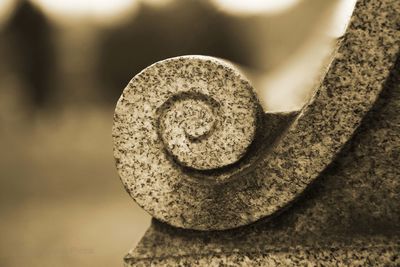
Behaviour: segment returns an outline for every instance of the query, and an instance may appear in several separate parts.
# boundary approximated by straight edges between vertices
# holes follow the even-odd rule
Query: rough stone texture
[[[200,170],[208,170],[226,166],[234,163],[241,159],[252,142],[256,133],[257,113],[256,98],[249,83],[222,64],[218,64],[215,60],[211,60],[195,57],[182,57],[156,63],[144,72],[149,75],[155,75],[149,70],[161,66],[166,69],[164,73],[158,73],[158,79],[164,82],[169,76],[173,79],[170,99],[163,103],[159,96],[163,92],[158,88],[150,89],[147,83],[143,85],[141,81],[135,81],[137,86],[141,86],[152,93],[152,97],[160,100],[161,106],[153,108],[158,109],[159,131],[164,146],[177,161],[184,166]],[[194,72],[195,68],[208,74],[202,75]],[[183,82],[181,72],[189,73]],[[179,64],[187,64],[189,69],[183,69]],[[156,87],[169,87],[169,85],[157,84]],[[210,78],[210,83],[205,86],[206,80]],[[218,81],[213,84],[212,79]]]
[[[230,230],[205,232],[175,228],[155,220],[138,246],[125,257],[126,266],[154,265],[207,266],[235,265],[332,266],[400,266],[400,167],[400,67],[399,52],[400,0],[361,0],[357,4],[351,23],[336,57],[313,101],[289,129],[298,131],[298,142],[287,143],[286,155],[291,159],[307,145],[303,160],[280,166],[278,175],[282,178],[287,171],[296,178],[306,173],[313,176],[326,163],[330,164],[294,203],[273,217],[267,217],[253,224]],[[352,129],[357,126],[363,117],[362,123],[348,143],[336,154],[339,145],[352,135]],[[295,190],[302,187],[295,184],[300,180],[287,181],[286,185]],[[309,132],[307,127],[314,128],[314,132]],[[267,199],[262,205],[271,204]],[[374,100],[381,90],[378,100]],[[331,133],[324,138],[326,132]]]
[[[250,252],[242,253],[237,252],[227,253],[213,253],[201,255],[194,254],[190,256],[151,258],[143,260],[127,261],[126,266],[222,266],[400,266],[400,260],[397,251],[400,247],[395,245],[381,244],[378,246],[354,247],[334,248],[311,248],[272,250],[261,253],[254,253]]]
[[[212,163],[206,159],[216,159],[212,149],[193,157],[182,148],[176,149],[170,141],[182,135],[187,140],[191,139],[190,135],[208,136],[200,142],[209,140],[208,132],[213,130],[215,122],[210,121],[212,109],[224,102],[224,94],[231,96],[235,93],[234,78],[221,79],[221,71],[228,72],[228,77],[237,77],[241,75],[217,60],[195,61],[200,63],[177,66],[172,59],[171,67],[166,64],[157,72],[164,76],[160,80],[156,73],[143,72],[134,78],[125,90],[116,108],[113,134],[115,145],[114,152],[119,172],[126,189],[137,202],[154,217],[175,226],[201,230],[229,229],[247,224],[286,208],[306,189],[334,158],[359,125],[361,120],[374,103],[392,66],[399,48],[400,35],[398,14],[400,1],[390,0],[358,1],[352,20],[326,76],[312,99],[288,127],[284,134],[275,139],[263,135],[270,132],[266,115],[258,124],[256,113],[258,102],[252,98],[251,89],[246,81],[244,87],[249,88],[238,95],[240,101],[247,99],[244,103],[238,103],[243,114],[252,115],[245,120],[240,114],[237,125],[245,125],[244,135],[236,138],[235,128],[228,131],[229,139],[222,130],[222,141],[239,140],[248,145],[255,124],[256,132],[246,155],[242,155],[243,148],[234,148],[241,153],[223,159],[222,165],[243,157],[231,166],[203,171],[218,165],[222,162]],[[179,128],[180,133],[174,133],[174,128],[158,127],[156,118],[158,109],[167,104],[165,119],[173,122],[168,112],[176,107],[168,103],[173,90],[183,91],[192,99],[203,102],[189,116],[205,116],[197,127],[198,133],[189,125]],[[171,74],[190,68],[188,75],[194,82],[198,91],[192,91],[184,87],[188,80],[182,81]],[[156,92],[140,86],[143,81],[147,84],[153,84]],[[201,154],[205,155],[203,161],[199,163],[194,160]],[[252,112],[247,114],[244,110],[247,105]],[[162,128],[168,133],[156,134]],[[175,89],[163,85],[176,84]],[[217,71],[211,67],[217,61]],[[224,81],[229,84],[221,90]],[[184,104],[177,109],[186,109]],[[239,77],[239,81],[245,81],[243,77]],[[205,104],[211,109],[206,111]],[[211,99],[217,99],[217,105]],[[197,144],[192,140],[188,143]]]
[[[385,83],[384,89],[374,106],[367,115],[351,140],[346,145],[334,161],[302,196],[298,201],[279,215],[271,219],[261,220],[253,224],[232,230],[207,232],[179,229],[154,220],[151,227],[137,247],[125,257],[126,266],[168,265],[173,266],[230,266],[235,265],[266,266],[400,266],[400,115],[400,58],[398,58],[391,75]]]
[[[121,179],[135,201],[155,217],[177,226],[202,229],[227,228],[231,227],[232,222],[226,219],[233,214],[248,217],[245,205],[239,210],[226,210],[225,195],[216,196],[220,189],[235,179],[242,179],[242,173],[251,168],[262,152],[272,144],[279,134],[296,116],[298,112],[264,114],[249,82],[231,64],[218,59],[201,56],[184,56],[157,62],[134,77],[125,90],[116,107],[113,134],[115,147],[114,153]],[[200,216],[210,217],[213,210],[228,213],[222,220],[218,220],[218,225],[213,221],[201,222],[196,219]],[[224,201],[214,201],[217,196]],[[229,198],[237,198],[234,194]]]

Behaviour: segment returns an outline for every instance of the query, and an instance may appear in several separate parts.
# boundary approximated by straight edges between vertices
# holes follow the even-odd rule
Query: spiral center
[[[157,79],[154,80],[154,91],[148,91],[160,96],[149,99],[156,109],[149,117],[155,116],[157,121],[152,124],[146,124],[152,127],[156,127],[158,136],[161,142],[156,145],[162,145],[162,152],[166,153],[167,158],[172,162],[188,170],[194,170],[209,174],[215,171],[225,170],[236,164],[240,164],[240,160],[245,158],[255,138],[261,112],[261,108],[249,82],[229,65],[224,62],[207,59],[203,59],[185,64],[186,59],[168,62],[157,71],[157,75],[163,75],[165,70],[173,70],[173,73],[166,74],[164,83]]]
[[[181,105],[182,127],[184,130],[186,137],[192,141],[199,141],[211,134],[215,126],[215,118],[212,110],[206,103],[199,101],[194,105],[193,101],[186,101]]]
[[[172,157],[180,164],[187,167],[199,170],[209,170],[223,167],[236,162],[243,156],[253,139],[255,128],[255,116],[252,115],[254,110],[251,106],[250,102],[247,107],[246,102],[238,104],[233,103],[232,100],[226,99],[218,102],[214,99],[206,95],[193,92],[185,92],[172,97],[162,105],[159,110],[159,133],[165,148]]]

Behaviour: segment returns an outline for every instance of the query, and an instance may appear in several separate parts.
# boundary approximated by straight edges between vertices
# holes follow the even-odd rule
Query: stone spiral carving
[[[184,56],[158,62],[150,66],[134,77],[125,89],[116,107],[113,126],[114,152],[118,171],[126,189],[137,203],[156,218],[179,227],[207,230],[232,228],[258,219],[246,206],[251,199],[237,194],[248,181],[248,174],[252,172],[261,155],[276,138],[280,132],[297,113],[265,115],[251,85],[235,67],[225,61],[209,57],[199,56]]]
[[[114,154],[118,171],[125,188],[136,202],[157,219],[178,227],[202,230],[218,230],[238,227],[275,214],[292,204],[330,163],[351,137],[365,115],[373,106],[383,87],[398,47],[387,40],[398,40],[399,38],[377,38],[375,32],[381,32],[381,27],[389,27],[393,36],[392,25],[379,19],[369,23],[367,28],[357,20],[369,20],[370,16],[363,14],[353,17],[346,34],[337,44],[338,48],[329,69],[310,100],[299,112],[285,113],[263,113],[248,82],[234,67],[223,61],[209,57],[191,56],[170,59],[156,63],[134,77],[124,91],[116,107],[113,130]],[[230,147],[230,154],[225,154],[218,140],[223,140],[227,137],[238,146]],[[370,68],[378,62],[386,68]],[[357,6],[360,10],[366,7],[367,3],[362,2]],[[231,123],[236,124],[238,128],[230,128]],[[216,143],[206,143],[213,138]],[[236,135],[235,129],[243,129]]]
[[[115,108],[113,131],[114,154],[118,171],[125,188],[134,200],[155,218],[178,227],[200,230],[216,230],[229,229],[248,224],[264,217],[271,216],[289,205],[309,186],[331,161],[356,129],[364,115],[372,106],[381,87],[363,87],[356,91],[341,87],[333,106],[331,94],[325,83],[336,79],[335,68],[331,68],[313,97],[300,111],[287,113],[264,113],[250,84],[234,66],[222,60],[200,56],[183,56],[158,62],[150,66],[134,77],[125,89]],[[362,69],[355,77],[362,79]]]
[[[239,74],[227,67],[216,69],[212,71],[203,71],[199,69],[210,69],[215,67],[215,61],[198,61],[199,67],[194,64],[182,68],[178,78],[160,88],[156,84],[149,97],[157,100],[152,107],[156,111],[154,119],[158,120],[157,127],[158,133],[164,145],[170,156],[183,166],[199,170],[210,170],[230,165],[241,159],[254,139],[257,121],[261,110],[249,83],[241,79]],[[159,77],[163,79],[167,73],[158,73]],[[165,94],[163,98],[157,97],[163,90]],[[174,63],[180,62],[184,63],[187,59],[181,59]],[[206,86],[203,81],[208,81]],[[159,67],[155,64],[154,68]]]

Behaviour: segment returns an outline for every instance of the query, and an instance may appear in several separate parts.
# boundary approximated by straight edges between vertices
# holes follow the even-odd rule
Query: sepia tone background
[[[0,146],[2,151],[0,155],[0,266],[120,266],[124,254],[140,239],[150,222],[150,216],[138,207],[125,192],[115,170],[112,152],[111,127],[114,106],[124,87],[133,76],[148,65],[169,57],[191,54],[209,55],[228,59],[238,64],[251,80],[266,110],[291,110],[300,108],[309,97],[327,66],[336,41],[342,34],[354,1],[338,0],[321,1],[317,0],[251,1],[217,0],[131,0],[105,1],[0,0]]]

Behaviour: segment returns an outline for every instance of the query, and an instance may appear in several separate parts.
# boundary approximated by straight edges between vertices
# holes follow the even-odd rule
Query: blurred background
[[[150,216],[140,209],[125,192],[115,170],[112,152],[111,127],[114,106],[124,87],[133,76],[150,64],[169,57],[191,54],[209,55],[227,59],[239,65],[253,84],[266,111],[289,110],[299,109],[307,101],[328,67],[335,44],[343,33],[354,6],[354,0],[146,0],[0,0],[0,235],[0,266],[122,266],[122,258],[128,250],[138,242],[150,223]]]

